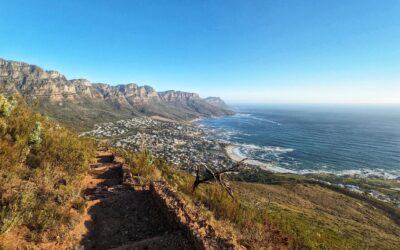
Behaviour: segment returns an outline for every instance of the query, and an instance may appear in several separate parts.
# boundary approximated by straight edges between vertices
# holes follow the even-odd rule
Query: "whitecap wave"
[[[262,118],[252,116],[251,118],[255,120],[256,120],[260,121],[274,124],[279,126],[282,124],[280,123],[275,121]]]
[[[235,147],[233,151],[234,151],[235,154],[241,158],[245,159],[243,158],[248,158],[248,156],[243,153],[242,152],[240,149],[240,147]]]
[[[278,146],[261,146],[253,144],[238,144],[239,147],[246,151],[262,151],[267,153],[282,154],[292,152],[295,150],[291,148],[286,148]]]
[[[253,115],[246,113],[245,113],[238,113],[233,116],[238,117],[249,117]]]
[[[358,169],[336,170],[330,170],[328,165],[324,165],[320,166],[321,170],[309,169],[296,170],[296,162],[283,162],[281,155],[286,153],[293,152],[295,149],[276,146],[260,146],[252,144],[236,144],[237,146],[233,152],[242,158],[248,158],[250,162],[256,163],[260,160],[263,161],[253,165],[263,164],[263,162],[267,162],[271,163],[269,170],[282,173],[293,173],[302,175],[307,174],[331,174],[339,176],[371,177],[375,177],[387,179],[400,179],[400,170],[388,170],[379,168],[375,169],[363,168]],[[287,161],[288,157],[285,158]]]
[[[386,179],[396,179],[400,178],[400,171],[391,170],[379,169],[358,169],[336,170],[318,170],[308,169],[305,169],[301,170],[297,170],[298,174],[331,174],[339,176],[343,176],[366,177],[376,177]]]
[[[235,115],[238,117],[243,117],[248,118],[259,121],[264,122],[270,123],[273,124],[280,126],[281,124],[281,123],[271,120],[263,118],[258,117],[253,115],[254,114],[240,113]]]
[[[247,158],[250,160],[256,161],[260,161],[266,163],[273,163],[277,166],[281,161],[283,157],[281,156],[284,154],[294,151],[294,149],[290,148],[285,148],[277,146],[261,146],[253,144],[235,144],[236,146],[235,150],[235,154],[241,157],[242,158]]]

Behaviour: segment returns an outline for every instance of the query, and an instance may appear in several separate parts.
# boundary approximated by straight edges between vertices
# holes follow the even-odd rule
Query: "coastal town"
[[[236,163],[244,159],[239,154],[235,153],[237,146],[212,139],[215,137],[212,130],[204,129],[194,123],[188,122],[178,122],[158,117],[134,117],[134,118],[112,122],[97,124],[93,130],[80,134],[83,136],[91,136],[101,139],[107,140],[109,144],[115,147],[136,151],[147,149],[156,157],[163,159],[175,167],[189,172],[194,175],[198,167],[206,166],[214,170],[220,170],[232,167]],[[356,185],[349,184],[342,180],[335,181],[331,179],[327,182],[322,176],[312,174],[313,177],[326,184],[350,190],[356,193],[364,193],[378,200],[394,204],[395,206],[400,207],[400,201],[397,196],[385,194],[373,189],[364,189]],[[281,168],[275,164],[248,159],[243,161],[242,169],[258,169],[270,172],[295,174],[295,172]]]
[[[150,150],[155,157],[164,159],[178,168],[194,173],[198,166],[205,165],[215,170],[219,170],[223,168],[228,168],[234,165],[235,161],[227,157],[225,150],[226,144],[210,139],[210,135],[211,131],[207,131],[191,123],[181,123],[146,117],[136,117],[131,119],[99,124],[92,130],[81,134],[109,140],[111,146],[137,151],[144,149]]]

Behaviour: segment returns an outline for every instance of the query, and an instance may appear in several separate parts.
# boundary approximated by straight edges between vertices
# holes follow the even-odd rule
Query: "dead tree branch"
[[[246,158],[237,163],[230,168],[225,169],[216,172],[207,166],[203,164],[202,166],[205,168],[205,172],[204,176],[200,177],[200,169],[198,165],[196,168],[196,178],[193,184],[193,192],[201,183],[207,184],[211,183],[213,181],[221,185],[230,196],[233,197],[233,191],[229,186],[225,180],[224,177],[225,174],[239,171],[244,162],[247,158]]]

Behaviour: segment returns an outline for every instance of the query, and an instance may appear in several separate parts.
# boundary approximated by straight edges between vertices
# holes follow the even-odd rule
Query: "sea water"
[[[254,160],[272,163],[278,167],[299,173],[313,173],[324,172],[345,175],[378,176],[391,179],[400,177],[400,106],[391,105],[240,105],[233,106],[237,114],[233,116],[205,119],[198,122],[201,126],[215,131],[214,137],[218,140],[235,144],[238,146],[236,153]]]

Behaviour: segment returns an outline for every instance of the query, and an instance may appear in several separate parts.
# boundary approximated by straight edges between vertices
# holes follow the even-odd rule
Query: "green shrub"
[[[0,214],[0,234],[6,233],[15,226],[19,224],[23,221],[23,215],[21,211],[16,203],[11,203],[4,205],[1,207]]]
[[[31,146],[35,146],[40,144],[42,140],[40,137],[41,135],[41,129],[42,131],[41,123],[37,121],[36,123],[35,121],[35,125],[33,130],[30,134],[28,138],[28,145]]]
[[[131,153],[125,150],[119,149],[115,149],[116,153],[125,159],[126,163],[128,164],[133,175],[137,177],[141,178],[144,183],[148,183],[153,180],[158,180],[160,176],[159,171],[157,168],[156,161],[149,150],[145,149],[137,153]]]
[[[4,95],[0,95],[0,117],[3,116],[9,116],[14,108],[15,108],[16,104],[16,100],[14,98],[8,99],[3,96]]]

